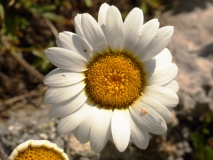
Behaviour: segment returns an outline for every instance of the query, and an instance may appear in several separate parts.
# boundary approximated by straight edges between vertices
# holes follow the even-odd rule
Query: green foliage
[[[55,26],[50,23],[54,22],[62,24],[67,24],[69,20],[65,19],[63,16],[56,14],[60,7],[65,8],[76,8],[80,6],[86,6],[87,9],[93,7],[97,2],[90,0],[84,0],[84,5],[80,3],[75,6],[70,6],[73,4],[69,1],[65,0],[44,0],[40,1],[34,0],[8,0],[0,1],[0,53],[14,53],[14,51],[19,52],[26,53],[30,53],[36,57],[31,65],[32,65],[41,71],[46,71],[50,66],[44,55],[44,50],[49,47],[54,45],[55,37],[51,37],[46,44],[50,44],[47,46],[36,44],[32,44],[30,47],[26,48],[26,43],[22,41],[26,40],[26,31],[29,27],[34,29],[40,25],[33,26],[32,21],[32,16],[36,19],[43,19],[47,26],[49,26],[51,31],[53,31]],[[142,0],[141,7],[145,13],[149,12],[152,10],[161,9],[162,7],[161,2],[165,0]],[[125,18],[128,12],[124,11],[122,13],[122,17]]]
[[[84,0],[86,6],[90,8],[90,6],[91,8],[93,4],[92,0]]]
[[[49,62],[47,59],[44,54],[44,48],[43,50],[42,46],[37,46],[37,48],[33,48],[32,50],[32,54],[38,57],[34,62],[33,66],[36,68],[37,68],[42,71],[46,72],[50,69],[51,65],[50,67]],[[54,41],[50,41],[48,46],[51,47],[55,46],[54,45]]]
[[[64,0],[60,1],[56,0],[52,1],[53,3],[49,4],[45,4],[43,1],[42,4],[38,4],[38,2],[34,0],[18,0],[14,1],[10,0],[12,1],[5,1],[4,3],[0,2],[0,38],[0,48],[0,52],[4,53],[6,52],[10,53],[14,53],[14,51],[19,52],[26,52],[31,53],[35,56],[37,57],[34,61],[32,65],[38,69],[42,71],[46,71],[49,67],[49,63],[45,57],[44,54],[45,47],[44,49],[41,45],[35,44],[34,43],[31,47],[27,48],[20,47],[21,42],[25,35],[25,31],[29,26],[33,27],[31,23],[31,17],[35,17],[39,19],[46,19],[55,22],[65,23],[65,18],[55,13],[56,7],[55,3],[59,5],[67,4],[63,2],[65,1]],[[49,39],[49,46],[46,46],[47,48],[51,46],[51,45],[54,46],[53,39]]]
[[[58,22],[59,21],[61,22],[65,19],[61,16],[57,15],[53,12],[56,8],[56,6],[51,4],[41,5],[40,5],[35,2],[31,0],[28,1],[24,0],[18,0],[13,2],[15,3],[13,4],[8,4],[2,5],[1,3],[0,11],[1,15],[5,15],[6,16],[3,20],[1,17],[2,21],[2,27],[6,29],[6,33],[10,33],[14,35],[14,36],[18,36],[17,33],[17,32],[25,30],[30,24],[29,19],[30,15],[34,15],[38,17],[45,18],[49,19],[49,20]]]
[[[2,4],[0,4],[0,19],[2,23],[4,20],[5,15],[4,14],[4,8]]]
[[[212,160],[213,154],[213,139],[212,130],[213,114],[211,113],[205,116],[200,132],[198,131],[195,132],[190,135],[195,152],[195,156],[197,160]]]
[[[163,0],[142,0],[140,8],[142,9],[144,13],[148,13],[149,11],[163,9],[163,6],[161,4]]]

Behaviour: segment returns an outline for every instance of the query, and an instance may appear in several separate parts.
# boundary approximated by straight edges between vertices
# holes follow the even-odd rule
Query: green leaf
[[[5,18],[4,9],[3,5],[1,3],[0,5],[0,18],[2,22],[3,22]]]
[[[202,131],[204,134],[210,134],[210,132],[208,128],[203,128]]]
[[[203,135],[195,132],[196,133],[191,133],[191,135],[190,135],[193,145],[194,146],[196,150],[200,150],[200,148],[202,148],[204,144],[202,143],[204,143],[204,139]]]
[[[25,17],[21,17],[15,16],[15,23],[16,23],[18,27],[16,28],[19,30],[25,30],[27,26],[28,27],[30,24],[30,23]]]
[[[160,7],[160,3],[159,0],[146,0],[147,4],[151,6],[153,8],[159,8]]]
[[[27,10],[33,13],[39,14],[39,15],[43,13],[48,11],[52,11],[55,10],[56,6],[55,8],[55,5],[46,5],[42,6],[38,5],[33,5],[31,6],[26,8]]]
[[[140,7],[146,15],[147,11],[148,13],[148,6],[145,0],[143,1],[142,2]]]
[[[43,53],[44,52],[42,52],[38,50],[32,50],[32,54],[43,59],[45,59],[45,57]]]
[[[213,149],[211,147],[207,146],[206,145],[204,149],[205,153],[204,151],[205,155],[205,160],[212,160],[213,156]]]
[[[47,11],[51,11],[55,10],[56,6],[54,5],[46,5],[40,6],[41,5],[35,7],[38,7],[41,11],[45,12]]]
[[[41,16],[48,19],[52,21],[59,22],[64,22],[64,18],[62,16],[54,14],[55,13],[48,12],[44,12],[46,13],[41,14]]]
[[[43,71],[47,71],[50,67],[50,62],[46,59],[44,59],[42,64],[41,65],[41,70]]]
[[[93,4],[92,0],[84,0],[85,4],[88,8],[91,8]]]

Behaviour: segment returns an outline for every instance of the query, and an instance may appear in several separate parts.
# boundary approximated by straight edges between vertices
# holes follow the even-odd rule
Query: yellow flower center
[[[89,64],[88,69],[85,73],[86,77],[85,81],[86,83],[86,91],[91,99],[98,107],[108,109],[124,109],[129,107],[138,97],[142,95],[146,81],[145,80],[145,73],[143,69],[142,64],[138,62],[134,58],[127,54],[121,53],[115,53],[111,52],[98,56],[94,61]]]
[[[19,154],[15,159],[16,160],[64,160],[63,156],[59,153],[51,149],[50,149],[43,147],[29,147],[28,149],[20,153]]]

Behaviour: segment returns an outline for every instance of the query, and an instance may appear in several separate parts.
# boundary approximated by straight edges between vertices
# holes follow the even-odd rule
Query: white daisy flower
[[[177,105],[178,101],[178,97],[176,93],[179,88],[177,82],[173,80],[177,74],[178,70],[177,66],[172,63],[172,57],[170,52],[166,47],[173,34],[173,26],[168,26],[159,28],[159,23],[157,19],[150,20],[143,25],[143,14],[141,9],[135,8],[128,14],[124,22],[118,9],[114,6],[110,6],[104,2],[100,8],[98,16],[98,22],[90,15],[86,13],[77,15],[74,20],[77,34],[67,31],[60,33],[56,42],[58,47],[53,47],[46,50],[46,55],[52,64],[59,67],[45,76],[44,83],[50,87],[45,95],[45,101],[51,104],[50,113],[50,117],[59,117],[60,121],[57,130],[61,133],[73,132],[76,138],[82,143],[90,141],[91,149],[96,152],[100,152],[103,148],[109,139],[113,141],[117,149],[122,152],[126,149],[130,141],[134,143],[139,148],[143,149],[147,148],[149,141],[149,136],[148,132],[156,134],[164,134],[167,129],[166,122],[169,122],[171,118],[171,109]]]
[[[64,153],[62,149],[57,146],[57,145],[46,140],[29,140],[25,142],[16,147],[11,154],[8,159],[11,160],[31,160],[29,159],[38,160],[68,160],[68,156]]]

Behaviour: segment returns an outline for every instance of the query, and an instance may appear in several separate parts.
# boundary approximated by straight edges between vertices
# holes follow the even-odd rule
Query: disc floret
[[[118,53],[108,52],[107,54],[101,55],[88,65],[88,69],[85,73],[86,77],[85,81],[86,83],[86,90],[93,102],[97,105],[102,108],[111,109],[121,109],[128,108],[138,97],[142,95],[142,91],[144,90],[145,82],[144,76],[145,76],[142,65],[138,62],[130,55],[122,53]]]

